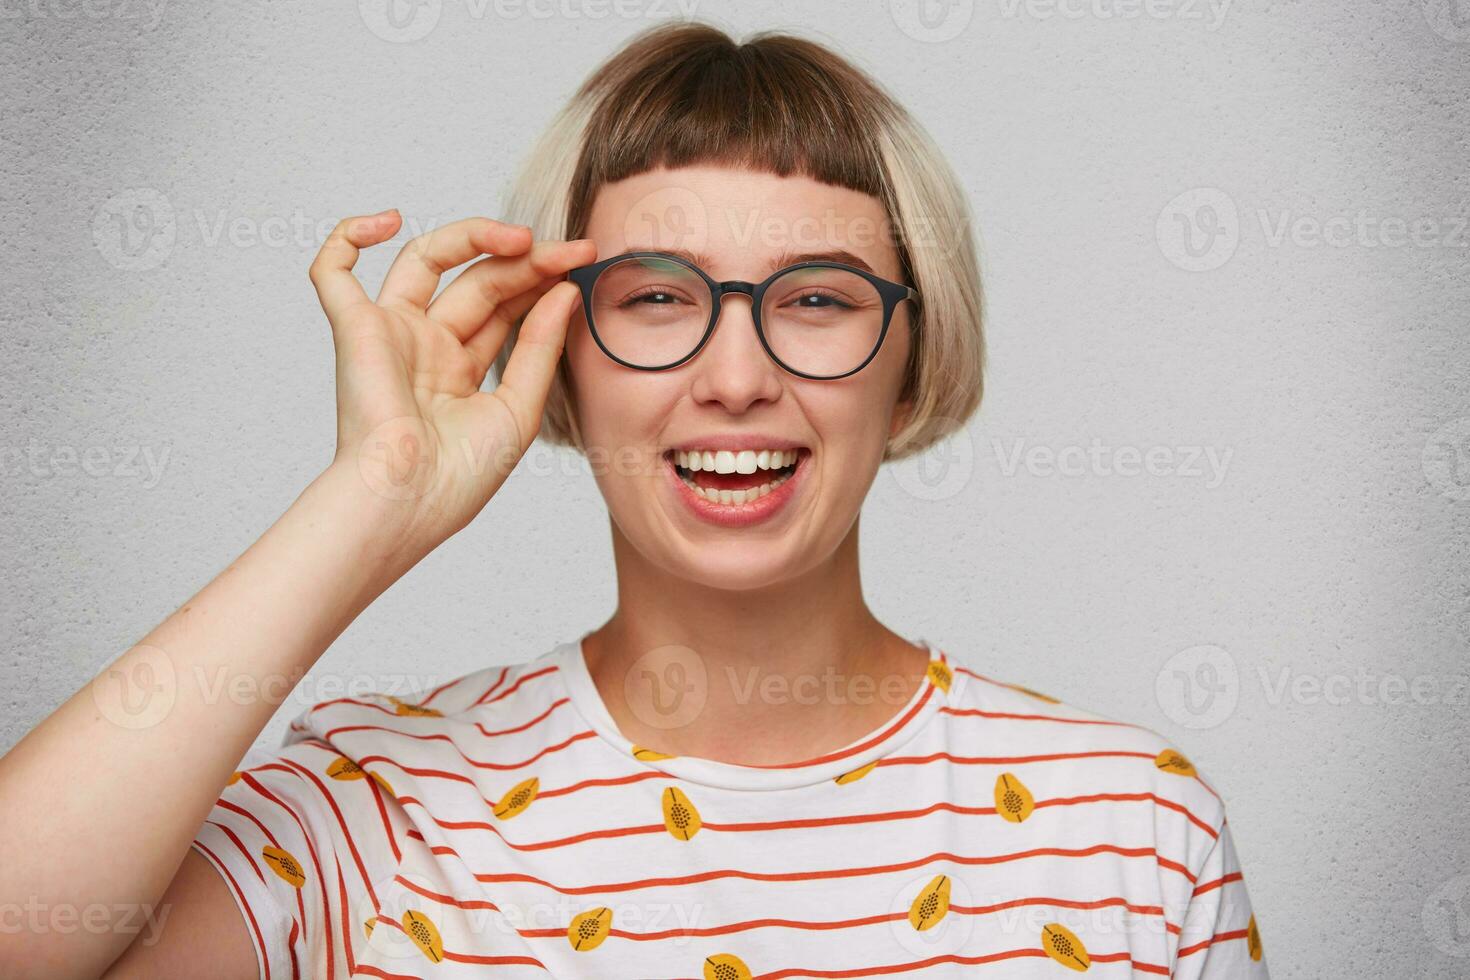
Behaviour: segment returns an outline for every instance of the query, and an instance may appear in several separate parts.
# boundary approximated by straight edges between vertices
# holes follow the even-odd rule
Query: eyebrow
[[[839,249],[829,251],[796,253],[788,251],[775,255],[767,265],[765,271],[766,276],[790,265],[808,262],[834,262],[849,265],[871,273],[877,274],[864,259],[848,251]],[[705,270],[715,263],[708,255],[681,248],[656,248],[634,247],[628,251],[656,251],[680,257]]]

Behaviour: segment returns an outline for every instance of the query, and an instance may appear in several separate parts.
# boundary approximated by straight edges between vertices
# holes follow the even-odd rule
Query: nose
[[[691,394],[700,404],[719,404],[732,413],[742,413],[761,401],[774,401],[781,393],[781,369],[766,353],[755,330],[750,295],[731,291],[724,296],[715,329],[706,344],[688,365],[693,371]]]

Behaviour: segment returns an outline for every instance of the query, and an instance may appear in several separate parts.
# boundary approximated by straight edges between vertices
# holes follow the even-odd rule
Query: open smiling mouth
[[[811,452],[807,448],[781,450],[706,451],[694,450],[668,450],[663,457],[670,462],[679,478],[693,493],[714,504],[737,507],[753,503],[769,495],[789,480]]]

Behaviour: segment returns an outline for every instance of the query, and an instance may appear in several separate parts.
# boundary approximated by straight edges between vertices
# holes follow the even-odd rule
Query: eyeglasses
[[[919,293],[907,285],[892,282],[865,270],[835,262],[803,262],[782,268],[760,283],[737,280],[718,282],[682,256],[656,251],[632,251],[568,271],[567,278],[579,286],[588,327],[601,350],[616,363],[639,370],[655,371],[675,368],[694,357],[710,338],[717,324],[723,295],[734,292],[750,297],[753,322],[764,351],[784,370],[810,380],[835,380],[858,372],[878,353],[897,305],[906,299],[918,303]]]

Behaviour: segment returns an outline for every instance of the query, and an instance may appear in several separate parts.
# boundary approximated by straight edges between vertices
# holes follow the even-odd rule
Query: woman
[[[396,211],[342,221],[310,270],[337,344],[337,457],[254,547],[18,745],[0,765],[0,802],[16,819],[4,842],[7,891],[44,903],[138,907],[155,927],[3,935],[4,976],[215,977],[693,977],[928,976],[970,971],[1009,978],[1140,972],[1181,977],[1266,977],[1261,947],[1221,801],[1182,754],[1153,734],[981,675],[944,649],[888,630],[864,604],[858,564],[858,513],[880,463],[921,450],[971,416],[981,394],[981,295],[963,193],[927,137],[874,82],[816,43],[770,34],[739,45],[713,27],[687,23],[646,31],[593,74],[545,135],[516,186],[509,222],[468,218],[409,243],[371,300],[351,272],[359,253],[400,229]],[[224,668],[232,678],[298,677],[373,598],[483,509],[537,434],[587,454],[611,515],[619,601],[611,619],[577,638],[423,691],[328,701],[305,711],[271,760],[234,770],[276,705],[211,697],[189,679]],[[165,710],[116,711],[117,679],[169,691]],[[86,771],[88,798],[55,773]],[[440,275],[483,255],[438,294]],[[494,361],[498,386],[479,390]]]

